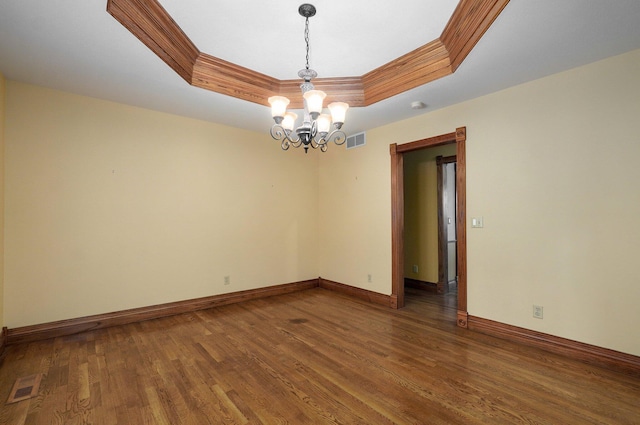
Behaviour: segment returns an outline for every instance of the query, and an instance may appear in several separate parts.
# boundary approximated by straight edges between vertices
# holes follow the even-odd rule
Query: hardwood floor
[[[0,402],[4,404],[16,379],[37,373],[44,373],[38,397],[0,407],[0,424],[473,424],[640,424],[640,376],[621,373],[458,328],[455,324],[456,309],[428,298],[408,295],[406,308],[395,311],[318,288],[244,303],[26,344],[9,346],[0,369]]]

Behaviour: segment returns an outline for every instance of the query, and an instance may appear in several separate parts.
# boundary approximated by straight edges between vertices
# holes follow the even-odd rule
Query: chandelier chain
[[[309,63],[309,56],[310,58],[309,52],[310,48],[309,47],[309,18],[307,17],[306,19],[304,36],[306,44],[306,67],[307,71],[310,68]]]

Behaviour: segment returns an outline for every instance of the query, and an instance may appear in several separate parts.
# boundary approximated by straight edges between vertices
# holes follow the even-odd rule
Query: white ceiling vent
[[[363,133],[358,133],[347,137],[346,144],[347,142],[347,149],[355,148],[361,146],[365,145],[366,141],[365,134],[365,132],[361,132]]]

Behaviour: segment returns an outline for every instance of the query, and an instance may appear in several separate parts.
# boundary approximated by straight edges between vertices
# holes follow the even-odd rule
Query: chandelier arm
[[[281,140],[281,146],[282,150],[287,150],[291,147],[298,148],[302,145],[302,141],[299,137],[295,140],[290,137],[290,131],[285,130],[280,127],[281,128],[274,131],[272,127],[272,137],[277,140]]]
[[[270,134],[273,139],[278,140],[283,140],[286,136],[286,132],[282,126],[278,124],[274,124],[271,128],[270,130]]]
[[[299,137],[297,137],[296,140],[291,140],[293,139],[289,138],[291,145],[292,146],[295,148],[299,148],[302,144],[303,142],[301,138]]]
[[[316,142],[319,146],[327,145],[328,141],[326,134],[325,136],[321,136]]]
[[[290,135],[292,132],[283,128],[282,125],[274,124],[270,130],[270,134],[273,139],[281,141],[286,140],[293,144],[295,143],[300,139],[296,140],[292,139]],[[295,144],[294,147],[298,147]]]
[[[346,139],[346,135],[342,130],[336,129],[330,133],[323,138],[325,140],[325,144],[331,141],[332,141],[337,145],[341,145],[345,143]]]

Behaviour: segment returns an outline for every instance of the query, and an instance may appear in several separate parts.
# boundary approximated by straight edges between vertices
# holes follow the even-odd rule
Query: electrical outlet
[[[543,306],[533,305],[533,316],[534,318],[543,319]]]
[[[412,267],[413,273],[417,273],[415,274],[419,273],[419,269],[418,265],[413,265],[413,269]]]
[[[230,283],[230,276],[224,276],[224,285],[229,285]]]
[[[372,282],[372,276],[373,275],[369,274],[367,276],[367,282],[370,283]]]

